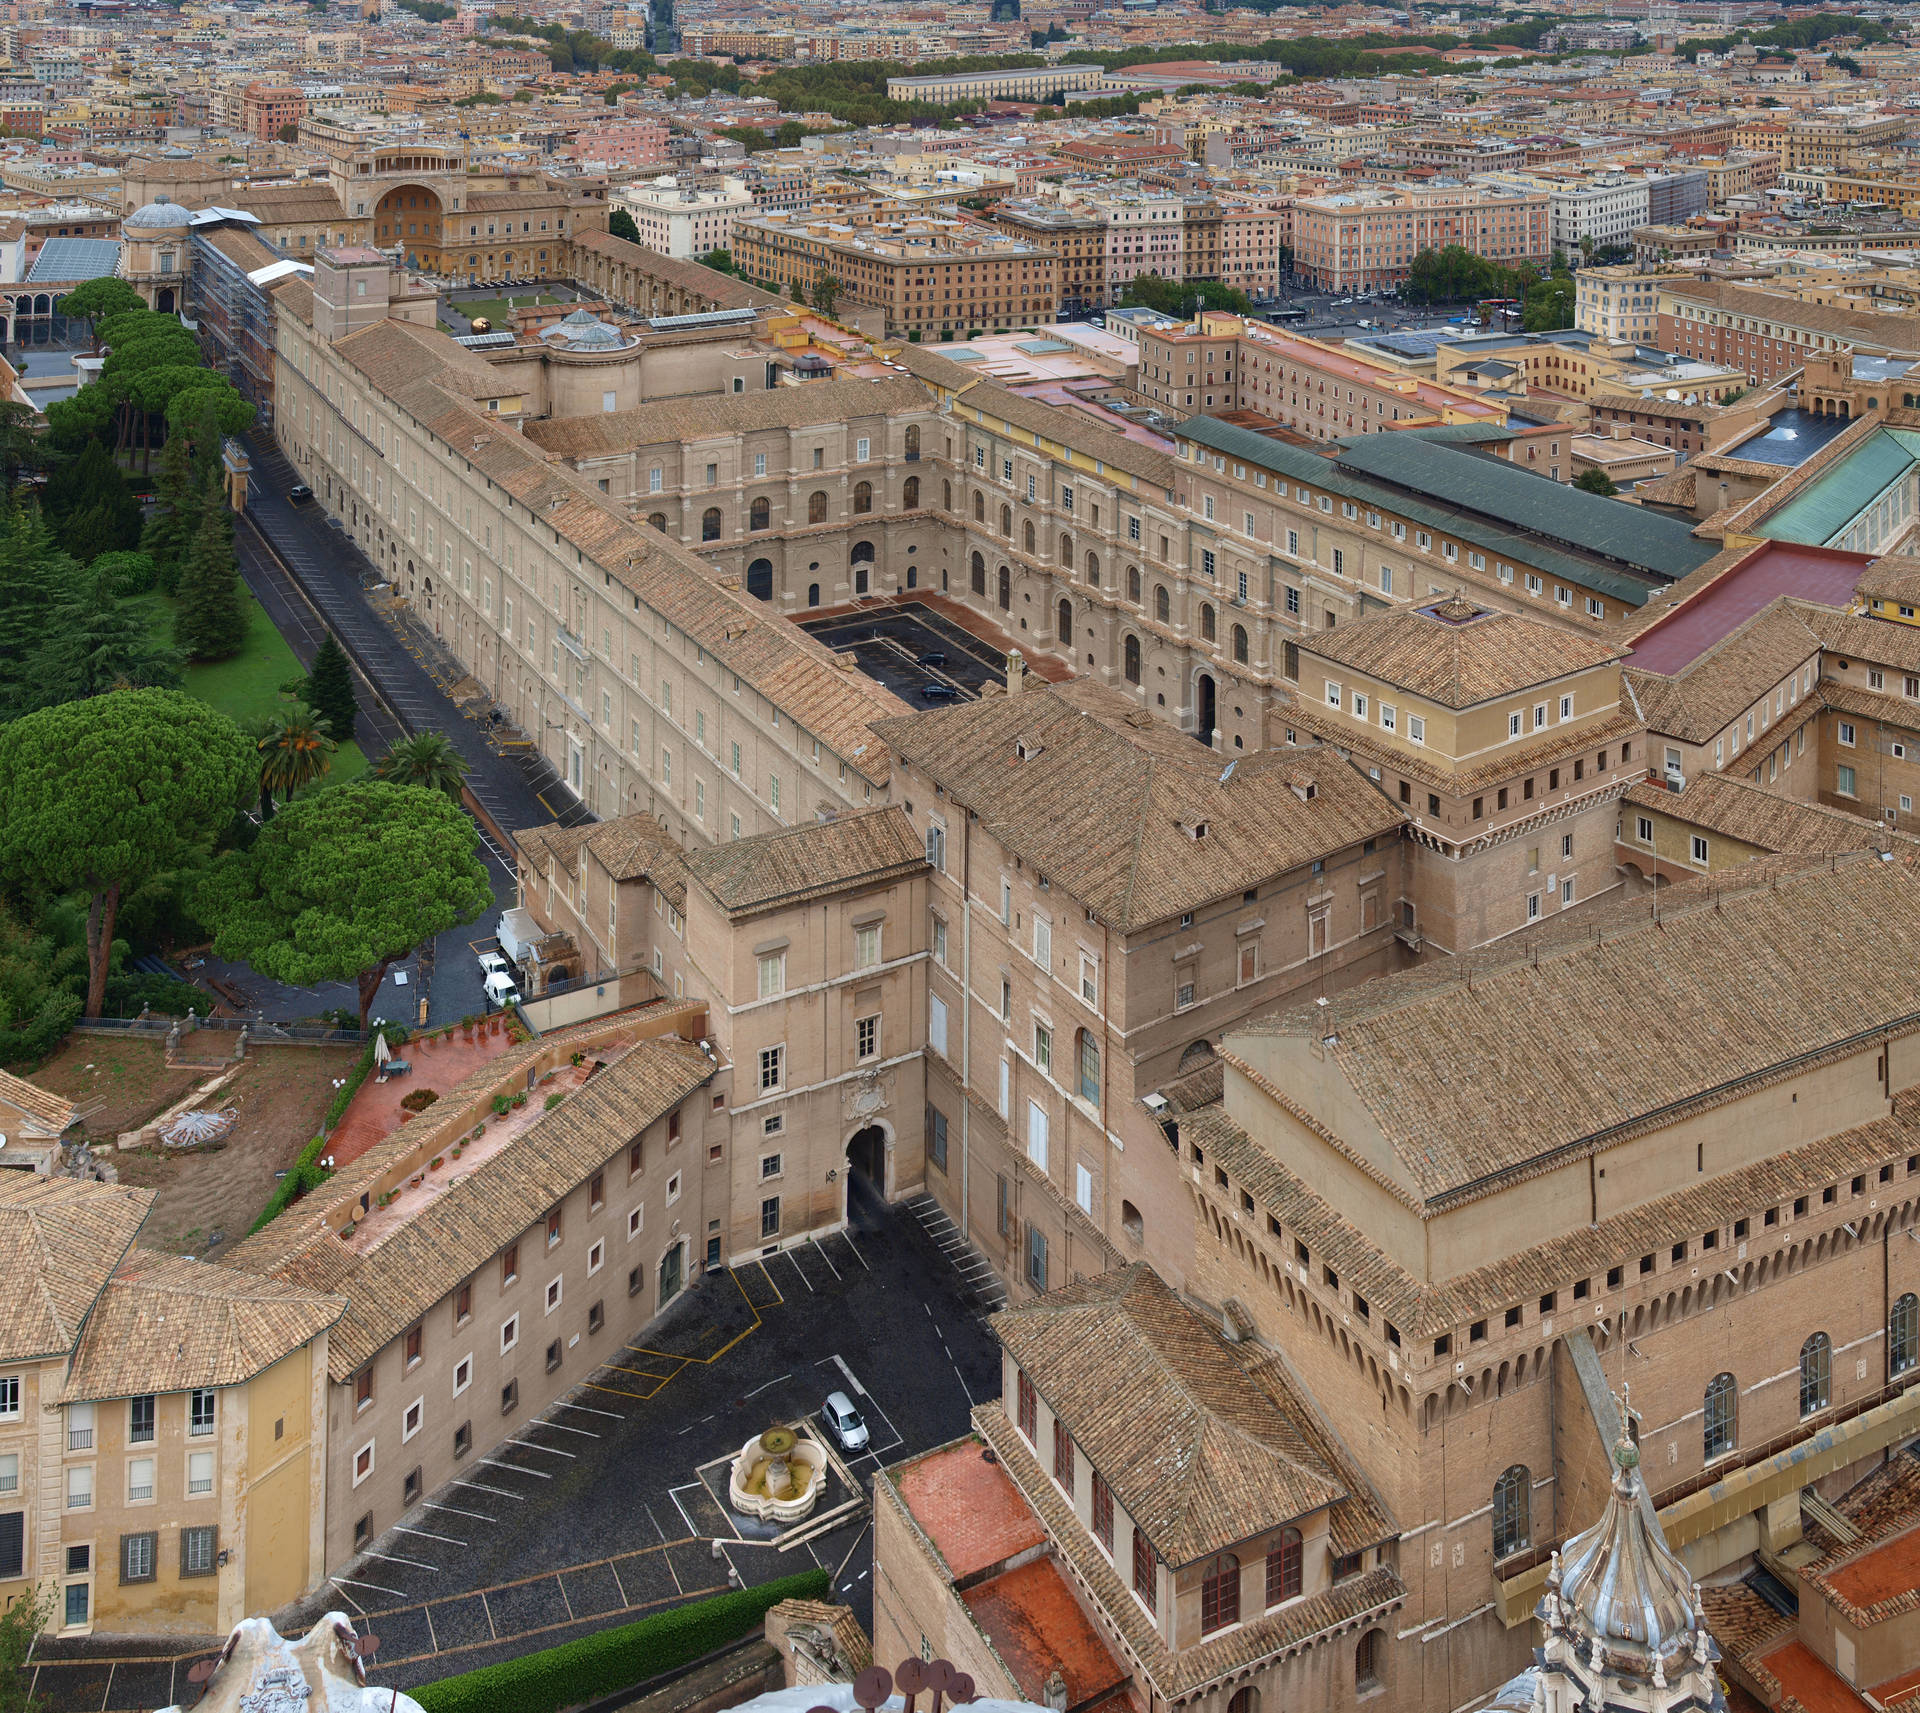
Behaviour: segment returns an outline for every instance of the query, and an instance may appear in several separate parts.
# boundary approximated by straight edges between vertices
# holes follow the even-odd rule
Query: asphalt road
[[[765,1427],[813,1415],[831,1390],[847,1391],[869,1420],[873,1444],[834,1473],[819,1509],[860,1496],[875,1470],[967,1432],[971,1406],[999,1395],[998,1347],[962,1278],[909,1205],[885,1207],[868,1192],[857,1194],[851,1230],[797,1250],[704,1277],[659,1321],[605,1351],[605,1363],[456,1482],[430,1495],[332,1582],[311,1613],[339,1606],[382,1642],[371,1680],[404,1689],[724,1590],[731,1572],[749,1586],[819,1565],[834,1573],[834,1592],[871,1628],[871,1538],[864,1504],[832,1531],[783,1553],[768,1542],[772,1530],[725,1508],[726,1460]],[[50,1713],[161,1707],[205,1643],[172,1654],[162,1638],[102,1638],[44,1649],[34,1686]]]

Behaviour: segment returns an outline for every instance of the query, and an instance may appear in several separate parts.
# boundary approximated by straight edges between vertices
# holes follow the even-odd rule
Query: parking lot
[[[380,1640],[372,1681],[405,1688],[725,1590],[732,1577],[749,1586],[820,1565],[834,1575],[835,1595],[871,1624],[870,1539],[864,1493],[875,1469],[966,1432],[971,1405],[999,1394],[998,1349],[978,1309],[912,1209],[859,1199],[848,1231],[704,1278],[661,1319],[630,1339],[582,1384],[404,1517],[301,1611],[302,1623],[335,1606]],[[867,1420],[871,1444],[857,1455],[837,1448],[814,1517],[861,1500],[826,1532],[780,1550],[772,1526],[731,1512],[726,1502],[728,1462],[750,1438],[776,1424],[807,1424],[824,1439],[817,1411],[829,1392],[845,1391]],[[34,1687],[53,1712],[164,1706],[199,1650],[173,1657],[161,1638],[104,1638],[43,1648]]]
[[[930,607],[911,598],[901,604],[801,622],[801,627],[834,651],[853,654],[861,670],[911,703],[976,699],[985,685],[1005,682],[1005,655],[983,639],[973,636]],[[932,696],[922,694],[929,685],[942,687]]]

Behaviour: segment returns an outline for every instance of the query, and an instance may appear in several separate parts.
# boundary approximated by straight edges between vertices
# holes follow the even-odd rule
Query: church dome
[[[142,206],[123,221],[123,231],[185,229],[190,222],[191,214],[187,208],[176,203],[157,201]]]
[[[570,313],[556,324],[544,330],[539,337],[551,347],[568,351],[591,352],[620,350],[632,343],[619,327],[596,317],[583,308]]]
[[[1567,1543],[1548,1589],[1557,1591],[1562,1620],[1583,1651],[1603,1651],[1610,1668],[1631,1676],[1665,1678],[1682,1656],[1694,1653],[1702,1624],[1693,1577],[1647,1514],[1650,1507],[1639,1474],[1639,1447],[1624,1439],[1614,1449],[1615,1472],[1605,1510],[1594,1525]]]

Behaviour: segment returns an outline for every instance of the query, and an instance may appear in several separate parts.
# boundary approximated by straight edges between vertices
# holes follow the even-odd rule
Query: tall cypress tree
[[[326,719],[331,737],[341,744],[354,738],[357,715],[357,703],[347,658],[332,634],[328,631],[316,652],[307,681],[305,700],[315,713]]]
[[[198,515],[189,436],[177,433],[169,437],[162,451],[156,489],[159,505],[147,522],[139,546],[155,561],[158,587],[171,596],[177,591],[182,563],[191,542]]]
[[[195,661],[222,659],[237,653],[246,641],[247,617],[241,598],[233,544],[233,521],[222,490],[216,483],[205,493],[201,518],[182,566],[179,581],[179,604],[175,613],[175,642],[182,654]]]

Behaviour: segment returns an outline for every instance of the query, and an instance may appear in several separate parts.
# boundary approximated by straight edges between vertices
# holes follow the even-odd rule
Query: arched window
[[[1060,563],[1070,570],[1074,561],[1074,545],[1072,535],[1064,533],[1060,536],[1059,551]]]
[[[1078,1089],[1081,1098],[1098,1107],[1101,1093],[1101,1067],[1099,1042],[1090,1031],[1083,1029],[1079,1033],[1077,1057]]]
[[[808,497],[808,524],[817,524],[826,523],[828,516],[828,495],[823,491],[815,491]]]
[[[1355,1661],[1355,1678],[1357,1691],[1368,1691],[1378,1687],[1380,1679],[1382,1631],[1376,1629],[1367,1632],[1356,1646]]]
[[[808,586],[807,605],[811,608],[816,608],[820,605],[821,587],[818,583],[813,583]]]
[[[1703,1428],[1704,1457],[1709,1461],[1733,1450],[1736,1442],[1736,1413],[1737,1385],[1731,1373],[1721,1372],[1709,1382],[1704,1395]]]
[[[902,500],[903,507],[907,509],[917,509],[920,503],[919,491],[920,487],[919,478],[916,476],[907,478],[903,485]]]
[[[649,525],[656,530],[664,532],[667,526],[667,519],[664,513],[655,512],[649,515],[648,520]]]
[[[1229,1701],[1227,1713],[1259,1713],[1259,1691],[1250,1685],[1235,1692]]]
[[[1022,543],[1023,551],[1030,555],[1035,553],[1035,529],[1031,520],[1023,521],[1022,530]]]
[[[1205,1635],[1238,1622],[1240,1611],[1240,1566],[1236,1555],[1222,1552],[1207,1563],[1202,1574],[1201,1631]]]
[[[952,486],[950,481],[942,481],[942,509],[949,512],[952,508]]]
[[[1216,640],[1216,621],[1215,612],[1210,604],[1202,603],[1200,610],[1200,630],[1203,640],[1212,641]]]
[[[1003,564],[998,568],[998,605],[1002,610],[1011,611],[1011,581],[1009,567]]]
[[[1506,1470],[1494,1486],[1492,1508],[1493,1557],[1498,1561],[1526,1548],[1530,1543],[1530,1473],[1526,1467],[1516,1465]]]
[[[1072,609],[1070,601],[1063,598],[1058,602],[1056,631],[1058,640],[1063,646],[1072,643]]]
[[[905,432],[905,455],[908,460],[917,460],[920,455],[920,431],[918,425],[909,425]]]
[[[1013,533],[1011,508],[1003,504],[1000,509],[1000,533],[1004,538],[1011,539]]]
[[[1906,1293],[1893,1304],[1889,1326],[1889,1374],[1897,1377],[1913,1368],[1920,1359],[1920,1299],[1913,1293]]]
[[[864,540],[854,543],[850,553],[850,562],[855,565],[864,564],[873,564],[876,560],[876,552],[873,542]]]
[[[1142,579],[1138,567],[1128,566],[1126,575],[1127,585],[1127,599],[1137,605],[1142,599]]]
[[[865,514],[873,511],[873,491],[871,483],[862,480],[854,486],[852,510],[856,514]]]
[[[1800,1355],[1800,1416],[1804,1418],[1827,1408],[1831,1398],[1831,1339],[1823,1332],[1816,1332],[1804,1342]]]
[[[1123,673],[1126,681],[1137,686],[1141,683],[1141,654],[1139,641],[1136,636],[1130,634],[1124,638],[1123,651]]]
[[[984,524],[985,520],[985,514],[984,497],[980,492],[976,491],[973,496],[973,512],[975,520]]]
[[[763,497],[753,499],[750,505],[749,529],[753,531],[762,531],[770,528],[770,502]]]
[[[1266,1565],[1266,1607],[1271,1608],[1300,1595],[1303,1587],[1303,1564],[1302,1537],[1299,1530],[1290,1527],[1283,1530],[1267,1554]]]
[[[1159,585],[1155,587],[1153,604],[1154,616],[1157,621],[1163,624],[1170,623],[1170,599],[1169,592],[1165,585]]]
[[[702,520],[701,536],[702,542],[718,540],[721,533],[721,511],[717,508],[709,508],[704,512]]]
[[[973,592],[984,597],[986,593],[986,570],[983,556],[977,551],[971,555],[970,567],[971,587]]]
[[[1247,630],[1242,626],[1237,624],[1232,628],[1231,643],[1232,657],[1235,662],[1245,664],[1249,662],[1249,638]]]
[[[757,558],[748,567],[746,577],[747,592],[752,596],[763,601],[771,601],[773,597],[773,567],[771,561],[765,558]]]
[[[1123,1200],[1121,1211],[1121,1221],[1124,1232],[1136,1244],[1143,1242],[1144,1232],[1143,1219],[1137,1207],[1129,1201]]]

